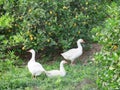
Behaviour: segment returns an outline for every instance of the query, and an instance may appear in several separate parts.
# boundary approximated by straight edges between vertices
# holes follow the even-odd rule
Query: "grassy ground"
[[[46,77],[45,73],[39,76],[35,79],[32,78],[31,75],[28,70],[26,66],[20,67],[11,66],[8,70],[1,73],[0,71],[0,90],[18,90],[50,90],[98,90],[97,88],[96,79],[97,75],[96,72],[97,68],[94,63],[90,62],[85,66],[80,64],[80,63],[78,60],[76,65],[71,67],[68,63],[67,65],[66,63],[65,68],[67,72],[67,75],[65,77],[51,78]],[[54,63],[47,65],[49,64],[44,64],[43,67],[47,70],[58,69],[60,61],[55,61]]]

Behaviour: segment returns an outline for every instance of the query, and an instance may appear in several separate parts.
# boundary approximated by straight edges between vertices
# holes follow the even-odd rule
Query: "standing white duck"
[[[81,45],[81,43],[84,43],[84,40],[83,39],[79,39],[77,42],[77,46],[79,47],[71,49],[63,53],[60,54],[65,58],[63,59],[70,60],[71,61],[71,65],[73,65],[75,60],[82,55],[83,51],[83,49]]]
[[[45,71],[41,64],[35,61],[35,51],[32,49],[27,52],[33,53],[32,54],[32,56],[29,62],[28,63],[28,68],[31,73],[33,77],[35,77],[39,75],[43,72]]]
[[[64,77],[66,74],[66,72],[64,68],[64,64],[68,62],[64,61],[66,60],[62,60],[60,63],[60,70],[56,70],[46,71],[45,72],[48,77],[58,77],[56,76]]]

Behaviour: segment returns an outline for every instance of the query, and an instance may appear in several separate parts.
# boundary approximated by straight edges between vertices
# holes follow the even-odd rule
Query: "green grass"
[[[22,68],[16,67],[14,66],[9,68],[9,70],[2,72],[0,72],[0,90],[16,90],[20,90],[24,89],[25,90],[98,90],[97,88],[96,79],[97,75],[96,72],[97,68],[94,63],[88,63],[88,65],[84,66],[79,63],[81,62],[78,62],[77,65],[73,66],[71,66],[68,64],[65,65],[65,70],[66,68],[67,73],[65,77],[52,78],[48,78],[45,74],[43,74],[39,76],[35,79],[32,78],[31,75],[28,70],[26,66],[20,67]],[[60,61],[55,61],[54,63],[47,65],[49,64],[44,64],[43,67],[47,70],[58,69]]]

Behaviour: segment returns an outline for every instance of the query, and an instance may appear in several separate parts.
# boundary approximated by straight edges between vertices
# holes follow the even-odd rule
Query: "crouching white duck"
[[[75,60],[82,55],[83,51],[83,49],[81,45],[81,43],[84,43],[84,40],[83,39],[79,39],[77,42],[77,46],[79,47],[71,49],[63,53],[60,54],[65,58],[63,59],[70,60],[72,65],[73,65]]]
[[[29,70],[31,73],[33,77],[35,77],[39,75],[43,72],[45,71],[41,64],[35,61],[35,51],[32,49],[27,52],[33,53],[32,54],[32,56],[29,62],[28,61],[28,65],[27,65]]]
[[[64,64],[68,63],[64,60],[62,60],[60,64],[60,70],[56,70],[46,71],[45,72],[48,77],[59,77],[57,76],[64,77],[66,74],[66,72],[64,68]]]

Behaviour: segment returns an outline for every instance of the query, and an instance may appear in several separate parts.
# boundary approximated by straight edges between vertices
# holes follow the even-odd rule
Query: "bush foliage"
[[[77,39],[82,38],[89,42],[90,40],[91,42],[91,36],[90,31],[93,26],[99,22],[96,21],[99,21],[103,18],[99,18],[98,14],[102,8],[103,7],[99,5],[103,3],[103,2],[87,0],[83,1],[79,0],[77,2],[74,0],[65,0],[60,1],[52,0],[53,1],[45,0],[40,0],[42,1],[37,0],[31,1],[33,0],[18,0],[16,1],[12,0],[6,1],[8,0],[3,0],[0,5],[1,7],[1,15],[0,22],[1,20],[0,26],[1,26],[0,30],[4,38],[3,38],[2,42],[5,47],[6,48],[10,48],[14,46],[19,46],[21,50],[22,49],[25,50],[31,48],[33,48],[37,50],[43,50],[47,47],[52,49],[53,50],[58,49],[62,49],[64,50],[76,45],[76,43]],[[102,13],[100,17],[103,17]]]
[[[99,72],[98,70],[98,83],[99,87],[105,88],[103,89],[106,90],[116,90],[120,89],[120,77],[119,79],[120,71],[120,42],[119,44],[120,40],[120,20],[119,22],[120,18],[120,9],[119,5],[120,3],[119,1],[117,2],[113,2],[106,6],[106,12],[108,16],[101,26],[98,26],[91,31],[95,32],[95,34],[94,39],[98,41],[103,47],[101,52],[97,54],[96,54],[95,58],[97,61],[98,65],[100,65],[99,67],[101,68]]]

